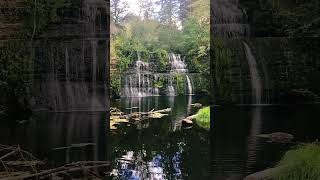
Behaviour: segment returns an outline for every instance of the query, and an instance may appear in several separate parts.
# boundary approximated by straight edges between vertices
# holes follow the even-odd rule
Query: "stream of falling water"
[[[191,81],[188,75],[186,75],[187,82],[188,86],[188,92],[190,96],[191,94],[192,96],[193,92]]]
[[[243,42],[243,44],[245,48],[245,53],[248,61],[251,78],[251,83],[253,94],[252,92],[253,103],[257,104],[261,104],[261,94],[262,96],[261,90],[262,92],[261,78],[259,74],[259,73],[256,60],[253,54],[252,53],[251,49],[246,42]]]
[[[122,91],[122,96],[127,97],[135,97],[160,96],[160,89],[158,83],[162,81],[161,85],[162,95],[165,94],[168,96],[175,96],[178,94],[177,87],[176,75],[180,75],[185,76],[186,80],[186,90],[185,94],[193,94],[192,78],[189,76],[187,67],[186,63],[182,60],[180,56],[173,53],[169,53],[169,67],[167,67],[171,70],[166,73],[158,73],[152,69],[150,64],[141,60],[141,56],[139,52],[136,53],[138,58],[135,62],[133,68],[127,70],[123,77],[122,86],[123,90]]]

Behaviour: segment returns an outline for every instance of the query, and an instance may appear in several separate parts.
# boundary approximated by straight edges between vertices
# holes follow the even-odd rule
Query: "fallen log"
[[[91,175],[98,176],[91,170],[97,170],[98,168],[111,166],[108,161],[81,161],[69,164],[59,167],[51,169],[46,169],[47,165],[46,162],[37,159],[30,153],[24,150],[19,147],[2,145],[0,143],[0,153],[1,157],[0,164],[2,171],[0,174],[0,179],[17,179],[42,178],[46,178],[50,176],[52,177],[55,175],[68,175],[72,179],[72,175],[67,173],[77,173],[73,175],[79,176],[78,175],[87,177],[87,171]],[[96,145],[93,143],[81,143],[79,144],[72,144],[71,147],[82,147],[90,145]],[[3,160],[9,158],[8,162]]]
[[[167,108],[167,109],[158,110],[156,111],[151,111],[154,113],[166,113],[171,112],[172,109],[171,108]]]
[[[191,115],[193,116],[189,116],[182,120],[183,121],[189,124],[192,124],[194,119],[196,118],[196,115]]]
[[[15,149],[10,152],[0,157],[0,160],[2,160],[10,156],[15,154],[17,151],[17,149]]]
[[[70,146],[60,147],[54,148],[51,150],[60,150],[74,148],[78,148],[90,146],[94,146],[97,144],[93,143],[80,143],[78,144],[71,144]]]

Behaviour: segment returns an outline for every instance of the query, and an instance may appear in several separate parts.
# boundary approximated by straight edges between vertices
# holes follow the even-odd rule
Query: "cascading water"
[[[180,55],[177,55],[173,53],[170,53],[169,56],[169,61],[171,68],[171,72],[174,72],[183,73],[187,72],[186,64],[182,61]]]
[[[188,91],[191,96],[193,92],[192,87],[191,81],[188,75],[186,73],[186,77],[188,85]]]
[[[169,56],[169,61],[171,68],[171,73],[184,73],[186,76],[187,82],[188,92],[191,96],[192,92],[192,84],[190,78],[187,73],[187,66],[184,61],[181,60],[181,56],[180,55],[176,55],[172,53],[170,53]],[[171,83],[169,87],[168,88],[172,89],[172,80]],[[170,90],[169,92],[170,96],[172,92],[171,91],[173,90]]]
[[[125,72],[122,77],[122,96],[129,97],[136,97],[157,96],[165,94],[169,96],[175,96],[178,94],[176,89],[177,83],[175,78],[177,74],[185,75],[186,79],[186,86],[187,90],[186,94],[192,94],[193,92],[192,81],[190,77],[187,73],[187,66],[184,61],[182,61],[180,56],[172,53],[169,54],[169,65],[170,71],[167,73],[157,73],[152,67],[150,63],[142,61],[141,58],[140,53],[137,53],[138,60],[134,62],[134,65]],[[156,83],[160,81],[160,85]],[[161,86],[161,93],[159,87],[159,86]]]
[[[253,103],[257,104],[261,104],[262,87],[261,80],[258,69],[256,60],[253,54],[252,53],[251,49],[247,43],[245,42],[243,42],[243,44],[245,48],[245,53],[248,61],[251,78],[251,83],[253,94],[252,92]]]
[[[159,92],[158,88],[156,87],[151,87],[151,82],[155,79],[157,79],[157,76],[151,74],[149,67],[149,63],[140,60],[136,61],[133,69],[128,72],[124,75],[125,82],[123,95],[126,97],[140,97],[153,96],[157,96]]]

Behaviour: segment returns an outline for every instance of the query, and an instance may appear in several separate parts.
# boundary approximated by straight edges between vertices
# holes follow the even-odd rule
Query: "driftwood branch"
[[[28,179],[33,178],[40,179],[46,178],[50,176],[56,176],[67,175],[72,179],[71,173],[75,173],[82,176],[87,177],[87,175],[97,177],[99,176],[93,172],[90,172],[90,170],[96,170],[102,167],[107,167],[111,164],[107,161],[81,161],[68,164],[58,167],[50,169],[46,169],[47,165],[46,162],[38,160],[30,153],[22,149],[18,146],[16,147],[12,146],[0,145],[0,168],[2,172],[0,172],[0,179]],[[72,147],[81,147],[89,145],[95,145],[91,143],[82,143],[80,144],[73,144]],[[8,159],[8,161],[4,161],[4,159]]]
[[[15,154],[17,152],[16,148],[15,150],[13,150],[10,152],[0,157],[0,160],[2,160],[10,156]]]
[[[73,163],[69,164],[56,168],[43,171],[38,173],[26,175],[24,175],[12,177],[12,179],[23,179],[34,178],[45,177],[51,175],[55,175],[64,173],[69,172],[82,171],[97,168],[103,167],[107,167],[110,165],[109,162],[105,161],[91,161],[85,162],[87,161],[83,161],[81,162]],[[86,165],[88,164],[93,164],[91,165]]]

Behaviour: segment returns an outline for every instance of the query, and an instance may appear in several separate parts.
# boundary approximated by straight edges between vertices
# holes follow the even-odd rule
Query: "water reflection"
[[[256,161],[257,159],[257,151],[261,150],[260,143],[258,138],[257,135],[261,134],[261,129],[262,117],[261,110],[262,110],[260,106],[256,106],[252,108],[251,122],[250,133],[250,134],[248,138],[248,148],[247,146],[248,155],[247,168],[246,168],[249,173],[250,173],[250,171],[254,170],[254,167],[252,167]]]
[[[158,153],[154,153],[150,161],[144,161],[148,156],[145,150],[140,151],[136,152],[131,151],[127,151],[126,154],[121,156],[121,158],[116,159],[116,166],[117,168],[113,170],[112,174],[122,179],[132,179],[143,180],[147,179],[154,180],[160,180],[169,179],[165,172],[171,172],[172,176],[168,176],[177,179],[181,179],[182,177],[181,163],[182,157],[182,151],[175,152],[172,156],[166,157]]]
[[[211,175],[212,179],[220,180],[231,179],[241,179],[247,175],[254,172],[260,171],[273,166],[279,161],[282,156],[290,147],[290,145],[286,145],[266,142],[268,140],[255,136],[261,134],[266,134],[274,132],[286,132],[294,135],[297,142],[310,142],[314,141],[320,137],[319,130],[315,127],[319,127],[318,115],[319,105],[289,106],[227,106],[215,107],[215,122],[212,137]]]
[[[137,111],[141,111],[145,112],[153,109],[156,110],[168,108],[172,108],[170,114],[160,119],[150,119],[143,121],[136,125],[122,126],[115,131],[111,132],[113,168],[113,173],[114,179],[142,179],[158,180],[167,179],[188,179],[194,177],[205,179],[208,174],[208,162],[209,145],[208,132],[202,129],[195,128],[189,129],[182,128],[182,119],[191,114],[195,113],[198,109],[190,106],[193,103],[201,103],[208,106],[208,98],[204,97],[191,96],[163,97],[130,98],[123,98],[112,105],[127,113]]]
[[[23,124],[16,123],[14,119],[8,119],[8,121],[1,121],[0,132],[0,144],[17,145],[18,144],[27,150],[31,151],[34,155],[40,159],[48,159],[51,165],[59,165],[76,161],[93,160],[106,160],[107,156],[106,152],[107,144],[106,137],[107,139],[107,129],[106,112],[88,112],[66,113],[58,113],[40,112],[34,114],[30,119]]]

